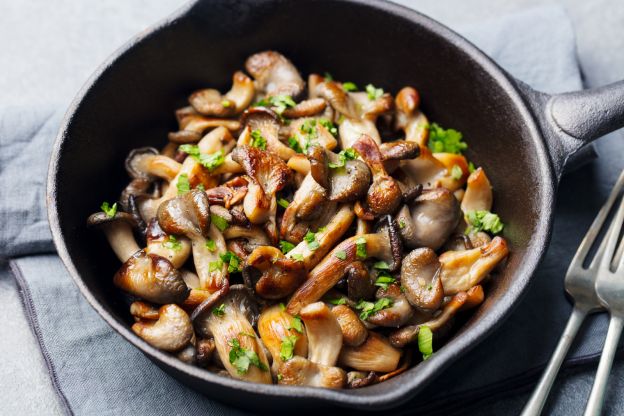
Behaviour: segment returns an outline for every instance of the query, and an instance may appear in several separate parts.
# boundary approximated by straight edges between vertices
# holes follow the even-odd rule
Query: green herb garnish
[[[338,130],[336,126],[330,120],[322,118],[318,120],[319,124],[326,128],[333,136],[337,136],[338,132]]]
[[[231,106],[231,102],[227,100],[222,100],[221,103],[222,107],[223,107],[227,108]]]
[[[291,257],[295,260],[301,262],[305,261],[304,260],[304,256],[301,254],[293,254]]]
[[[373,267],[379,270],[389,270],[390,268],[390,267],[387,262],[383,261],[379,261],[374,263]]]
[[[433,353],[433,347],[432,343],[433,339],[433,335],[431,329],[427,326],[420,326],[418,334],[418,347],[423,356],[423,360],[428,359]]]
[[[205,167],[211,171],[215,169],[219,166],[224,163],[225,158],[223,152],[220,150],[214,153],[210,154],[201,154],[198,145],[184,144],[179,146],[179,150],[186,153],[197,161]]]
[[[278,205],[279,205],[284,208],[288,208],[290,202],[283,198],[279,198],[277,201]]]
[[[340,250],[336,252],[335,251],[334,256],[337,258],[341,260],[345,260],[347,256],[346,251],[342,250]]]
[[[355,160],[359,155],[356,150],[352,148],[348,148],[348,149],[343,150],[338,153],[339,161],[336,163],[328,163],[329,168],[341,168],[345,166],[347,160]]]
[[[393,303],[392,299],[388,298],[379,298],[375,303],[361,300],[356,304],[355,308],[361,311],[359,316],[361,320],[365,320],[375,313],[387,308],[391,307]]]
[[[396,281],[397,280],[387,273],[383,272],[385,273],[380,273],[378,277],[375,282],[375,285],[384,289],[388,289],[389,285],[395,283]]]
[[[217,307],[213,308],[212,313],[214,315],[218,317],[221,317],[225,315],[225,304],[222,304]]]
[[[342,298],[330,299],[327,300],[327,302],[332,304],[335,305],[342,305],[346,303],[346,300],[343,296]]]
[[[468,162],[468,167],[469,173],[473,173],[476,169],[476,168],[473,162],[469,161],[471,162]]]
[[[176,186],[178,191],[178,195],[182,195],[190,191],[191,187],[190,186],[189,179],[187,174],[180,174],[178,178]]]
[[[355,241],[356,245],[356,257],[359,259],[365,259],[367,258],[367,254],[366,239],[362,237],[360,237]]]
[[[453,129],[444,129],[436,123],[432,123],[429,128],[430,130],[428,145],[432,152],[437,153],[443,152],[448,153],[461,154],[468,146],[466,143],[462,141],[463,137],[462,133]]]
[[[342,86],[343,90],[349,92],[353,92],[358,91],[358,88],[356,84],[352,82],[344,82],[346,83],[342,83]]]
[[[286,336],[282,338],[282,342],[280,348],[280,359],[283,361],[287,361],[293,358],[293,356],[295,345],[299,336],[293,335],[291,336]]]
[[[401,229],[405,228],[406,224],[404,220],[402,219],[400,220],[399,221],[399,228]]]
[[[223,262],[221,259],[217,259],[217,260],[210,262],[209,263],[209,272],[221,271],[222,268],[224,263]]]
[[[220,231],[224,231],[229,225],[228,221],[224,218],[218,215],[214,214],[210,214],[211,221]]]
[[[234,273],[242,271],[241,259],[236,255],[230,251],[228,251],[224,254],[221,254],[220,257],[223,262],[228,264],[228,273]]]
[[[266,140],[262,135],[260,131],[256,129],[251,132],[251,137],[250,146],[253,147],[258,148],[262,150],[266,150],[267,144]]]
[[[451,169],[451,177],[455,180],[460,180],[463,175],[463,171],[460,166],[455,164]]]
[[[283,240],[282,239],[279,243],[281,252],[285,254],[286,254],[296,247],[295,246],[295,245],[287,241]]]
[[[495,234],[499,233],[504,229],[504,225],[498,215],[485,210],[481,210],[477,211],[468,211],[466,215],[469,225],[469,226],[466,230],[466,235],[472,232],[485,231]]]
[[[205,243],[205,246],[209,251],[214,252],[216,249],[216,244],[214,240],[208,239],[207,239]]]
[[[296,151],[298,153],[303,153],[303,150],[300,145],[296,138],[291,136],[287,140],[289,147]]]
[[[242,375],[248,372],[250,365],[253,365],[263,371],[268,371],[267,366],[261,362],[256,352],[242,347],[238,339],[234,338],[229,341],[228,344],[231,348],[229,355],[229,362],[236,368],[238,373]]]
[[[288,329],[293,329],[298,332],[301,333],[303,333],[303,326],[302,319],[301,317],[297,315],[296,317],[295,315],[291,324]]]
[[[102,203],[100,207],[107,217],[112,218],[116,215],[117,211],[117,203],[113,203],[111,207],[108,202],[107,203],[106,201]]]
[[[368,98],[372,101],[377,99],[383,95],[384,94],[384,90],[380,88],[375,88],[372,84],[368,84],[365,88]]]
[[[312,231],[308,231],[304,237],[304,239],[306,242],[309,249],[313,251],[319,248],[319,244],[316,238],[316,234],[311,232]]]
[[[170,249],[176,251],[178,251],[182,249],[182,244],[177,239],[174,235],[169,235],[166,241],[165,240],[162,244],[165,248]]]

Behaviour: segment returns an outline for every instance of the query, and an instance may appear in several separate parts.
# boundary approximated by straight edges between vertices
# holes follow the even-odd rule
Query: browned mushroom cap
[[[378,215],[386,214],[394,212],[401,202],[402,193],[397,183],[386,171],[383,165],[383,160],[382,155],[374,140],[366,135],[362,135],[359,140],[354,143],[353,147],[367,163],[373,175],[373,182],[368,191],[366,200],[370,208]]]
[[[264,51],[251,56],[246,60],[245,67],[248,73],[252,75],[255,80],[256,89],[264,93],[269,96],[287,95],[293,97],[298,96],[303,90],[305,84],[295,66],[285,57],[279,53],[274,51]]]
[[[313,362],[305,358],[297,356],[279,366],[278,375],[282,375],[278,379],[278,384],[283,385],[307,386],[340,389],[346,384],[346,375],[344,370],[340,368],[321,365]]]
[[[288,108],[281,114],[285,117],[290,118],[295,118],[308,117],[313,116],[324,111],[327,105],[327,103],[324,99],[320,98],[310,98],[312,99],[305,100],[298,103],[292,108]]]
[[[199,339],[196,344],[196,363],[200,366],[205,368],[209,365],[212,360],[214,354],[216,349],[214,339]]]
[[[355,261],[347,266],[345,269],[345,273],[347,280],[347,295],[349,299],[356,301],[363,299],[369,299],[374,296],[376,289],[374,285],[375,279],[373,279],[364,263],[360,261]]]
[[[302,262],[287,258],[284,255],[279,249],[271,246],[262,246],[256,248],[249,256],[246,262],[246,266],[243,271],[243,275],[249,286],[255,288],[255,292],[260,296],[266,299],[279,299],[290,295],[302,282],[306,276],[306,272]],[[258,279],[252,276],[258,272],[262,273]]]
[[[98,227],[103,231],[111,247],[121,262],[125,262],[135,253],[140,250],[133,235],[132,230],[137,224],[132,215],[123,212],[117,211],[113,217],[109,217],[105,212],[99,212],[91,215],[87,220],[88,227]]]
[[[228,117],[238,113],[250,105],[254,95],[255,89],[252,80],[239,70],[233,75],[233,85],[231,90],[223,97],[218,90],[212,89],[205,89],[194,92],[189,98],[189,103],[198,113],[209,116]]]
[[[348,160],[344,162],[344,166],[335,168],[330,167],[329,163],[339,164],[339,156],[318,146],[310,146],[308,149],[308,156],[310,163],[310,172],[315,181],[325,189],[327,198],[332,201],[341,202],[352,202],[361,198],[368,190],[371,179],[370,171],[364,162],[357,160]]]
[[[291,298],[287,306],[289,313],[297,314],[304,306],[317,301],[339,281],[344,275],[346,266],[356,261],[371,257],[380,259],[388,263],[391,271],[397,270],[401,261],[401,253],[402,249],[396,226],[389,215],[386,219],[386,225],[377,233],[351,237],[339,244],[309,273],[308,278],[304,284],[298,288]],[[287,254],[292,255],[292,251]]]
[[[175,303],[182,303],[189,293],[189,290],[184,281],[180,272],[166,259],[157,255],[149,254],[142,250],[137,252],[128,259],[115,274],[113,280],[114,284],[121,289],[131,294],[151,302],[160,304]]]
[[[160,227],[166,232],[170,234],[197,236],[207,236],[209,231],[210,221],[210,211],[208,199],[205,193],[198,189],[194,189],[182,195],[164,202],[159,207],[157,216]]]
[[[308,174],[301,183],[294,195],[293,200],[288,206],[284,212],[280,226],[280,235],[282,239],[298,244],[303,238],[309,229],[310,224],[306,221],[316,219],[327,209],[335,208],[335,203],[330,207],[325,197],[325,190]]]
[[[360,118],[354,102],[350,98],[348,94],[339,83],[333,81],[325,80],[324,82],[318,83],[312,92],[313,96],[323,97],[335,110],[349,118]]]
[[[444,297],[444,292],[440,275],[441,265],[434,251],[429,248],[420,248],[414,250],[404,257],[401,270],[401,285],[407,300],[414,306],[426,310],[435,310],[439,308]]]
[[[365,341],[368,335],[368,331],[360,320],[356,313],[349,307],[345,305],[337,305],[331,309],[332,314],[334,315],[341,329],[343,337],[343,341],[345,345],[354,346],[359,346]]]
[[[171,262],[175,268],[180,268],[185,263],[189,256],[191,251],[191,243],[186,237],[178,237],[169,235],[163,231],[158,222],[158,218],[154,217],[148,222],[146,237],[147,242],[146,253],[158,255],[165,258]]]
[[[205,190],[210,204],[215,204],[222,205],[228,209],[242,201],[247,193],[248,179],[244,176],[238,176],[219,186]]]
[[[401,351],[393,347],[387,339],[381,335],[374,332],[370,332],[368,337],[364,343],[356,347],[345,346],[342,350],[339,359],[340,365],[363,371],[370,371],[387,372],[394,371],[398,366],[401,356]]]
[[[461,218],[461,212],[458,201],[450,191],[444,188],[426,189],[413,202],[410,209],[403,207],[395,217],[400,226],[400,233],[406,245],[411,248],[422,247],[428,247],[435,250],[442,246],[457,226]]]
[[[397,141],[382,143],[379,147],[380,151],[384,160],[398,160],[413,159],[419,156],[420,152],[420,146],[416,143],[410,141],[400,140],[395,140]]]
[[[139,321],[132,325],[132,330],[140,337],[153,346],[159,349],[170,352],[178,351],[188,345],[193,335],[193,329],[191,321],[187,313],[177,305],[173,304],[169,304],[161,307],[158,312],[158,317],[156,321]]]
[[[279,140],[279,133],[281,122],[278,115],[271,109],[264,107],[253,107],[246,110],[241,117],[241,123],[243,127],[243,131],[238,141],[238,145],[247,145],[251,143],[251,133],[257,130],[266,141],[266,146],[268,150],[275,153],[283,160],[287,160],[296,154],[295,150],[287,146]]]
[[[398,347],[404,347],[405,345],[417,342],[419,329],[423,326],[427,326],[434,333],[448,324],[449,322],[465,303],[468,297],[466,292],[457,292],[443,308],[441,313],[436,316],[432,319],[422,324],[406,326],[397,330],[390,335],[390,341],[393,346]]]
[[[377,291],[376,298],[379,299],[392,299],[392,305],[374,313],[367,318],[366,321],[374,325],[386,327],[393,327],[397,328],[405,324],[412,318],[414,311],[413,309],[398,285],[392,284],[385,288],[381,288]]]
[[[131,178],[138,179],[136,178],[151,179],[151,176],[147,170],[146,162],[149,158],[159,154],[158,150],[153,147],[141,147],[143,148],[132,149],[126,158],[125,163],[125,168]]]
[[[248,190],[243,202],[244,211],[249,220],[255,224],[262,224],[275,212],[271,212],[272,205],[275,205],[275,193],[283,188],[289,181],[292,174],[290,170],[281,159],[271,152],[264,151],[260,149],[248,146],[238,146],[232,153],[232,158],[243,167],[248,176],[252,179],[248,186]]]
[[[201,313],[193,313],[196,330],[202,338],[213,337],[215,342],[220,361],[231,376],[243,380],[267,384],[271,384],[271,375],[268,369],[268,360],[263,347],[256,335],[252,325],[257,319],[257,305],[248,289],[241,285],[233,285],[226,294],[222,294],[211,299],[201,306]],[[235,361],[230,359],[230,354],[233,349],[257,355],[259,365],[251,364],[242,369],[234,365]]]
[[[278,305],[274,305],[263,310],[258,320],[258,332],[264,344],[273,357],[272,370],[276,374],[281,364],[286,361],[293,358],[287,354],[282,354],[282,345],[286,342],[293,345],[292,356],[299,356],[306,357],[308,352],[308,344],[306,330],[298,319],[286,312],[282,306]]]

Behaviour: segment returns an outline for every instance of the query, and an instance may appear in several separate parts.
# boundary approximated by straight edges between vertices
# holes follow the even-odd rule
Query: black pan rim
[[[538,202],[541,212],[549,214],[541,216],[533,232],[536,237],[531,242],[521,268],[515,271],[515,278],[508,290],[498,301],[487,316],[481,318],[472,332],[460,334],[442,348],[429,360],[411,368],[408,373],[418,368],[417,378],[409,378],[397,389],[381,393],[371,393],[368,388],[356,390],[331,390],[306,387],[293,387],[256,384],[222,377],[184,363],[169,355],[152,347],[133,333],[126,325],[116,320],[86,286],[74,264],[65,244],[65,238],[58,219],[57,182],[60,155],[76,111],[87,94],[105,72],[114,69],[115,62],[124,55],[131,52],[134,46],[149,39],[153,33],[177,23],[192,11],[195,1],[187,4],[160,22],[128,41],[104,61],[85,83],[68,108],[54,143],[49,165],[46,198],[49,221],[54,243],[61,259],[82,294],[101,317],[117,332],[152,360],[197,379],[253,394],[287,398],[305,397],[340,406],[371,409],[382,409],[397,406],[415,395],[427,383],[422,380],[432,379],[461,355],[475,346],[497,328],[512,311],[524,294],[549,242],[555,197],[556,181],[549,154],[533,115],[511,77],[479,49],[464,38],[429,17],[406,7],[385,1],[357,0],[339,0],[361,7],[367,7],[401,17],[423,27],[460,48],[473,59],[504,89],[519,111],[537,150],[536,159],[543,175],[541,198]]]

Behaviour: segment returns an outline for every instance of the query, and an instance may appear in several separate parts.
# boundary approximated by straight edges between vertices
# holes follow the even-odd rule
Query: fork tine
[[[615,218],[609,228],[608,235],[608,242],[600,264],[600,268],[610,273],[614,255],[619,238],[621,229],[624,222],[624,199],[622,199]]]
[[[624,185],[624,171],[622,171],[607,200],[589,228],[571,262],[570,269],[574,267],[582,267],[587,255],[588,254],[607,218],[609,213],[617,199],[621,190]],[[590,267],[594,267],[600,259],[597,252]],[[600,245],[599,251],[603,248],[603,244]],[[603,242],[607,237],[606,233]]]
[[[624,267],[624,239],[621,239],[616,251],[613,261],[612,265],[616,267],[613,268],[617,271]]]
[[[596,252],[588,268],[590,270],[596,269],[600,264],[605,252],[607,245],[609,234],[609,229],[608,229],[600,243],[599,247]]]

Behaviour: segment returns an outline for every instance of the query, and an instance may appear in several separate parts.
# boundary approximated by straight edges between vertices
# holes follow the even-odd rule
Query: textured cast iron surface
[[[457,35],[428,18],[400,6],[362,1],[255,1],[199,1],[125,46],[95,73],[72,104],[57,140],[50,165],[48,188],[49,219],[59,254],[85,297],[98,312],[118,332],[174,377],[211,397],[239,406],[255,409],[282,410],[335,404],[368,409],[396,406],[411,397],[444,368],[467,351],[499,325],[523,293],[547,245],[557,176],[531,113],[542,108],[528,109],[514,82],[477,49]],[[242,68],[246,56],[265,49],[276,49],[292,59],[302,73],[330,71],[336,78],[363,85],[370,82],[394,93],[402,86],[413,85],[422,93],[424,112],[433,120],[462,131],[469,145],[468,158],[486,169],[496,191],[495,209],[508,224],[504,231],[512,252],[505,270],[488,288],[487,300],[451,340],[429,360],[387,382],[359,390],[330,391],[319,389],[257,385],[224,378],[185,364],[149,346],[129,330],[129,317],[112,286],[111,277],[119,264],[100,234],[86,230],[85,219],[105,200],[115,200],[128,181],[122,164],[129,149],[149,145],[165,145],[166,133],[176,129],[173,110],[183,105],[190,91],[203,87],[229,88],[232,72]]]

